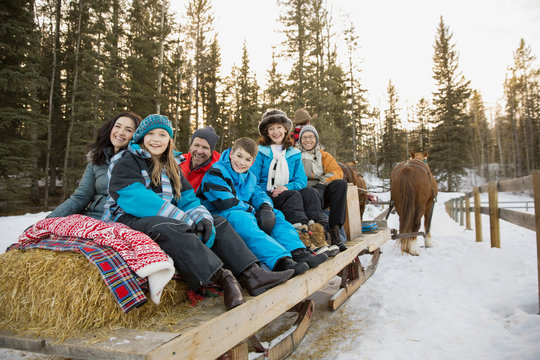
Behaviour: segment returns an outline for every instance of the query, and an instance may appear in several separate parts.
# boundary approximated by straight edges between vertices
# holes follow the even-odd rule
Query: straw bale
[[[185,282],[173,280],[168,283],[163,292],[160,305],[157,306],[149,300],[146,304],[127,313],[123,312],[105,283],[96,267],[81,254],[77,253],[33,249],[31,250],[12,250],[0,256],[0,328],[20,334],[43,336],[61,339],[76,337],[89,330],[94,330],[106,332],[120,328],[130,328],[150,330],[159,330],[182,322],[183,314],[189,309],[193,310],[188,302]]]

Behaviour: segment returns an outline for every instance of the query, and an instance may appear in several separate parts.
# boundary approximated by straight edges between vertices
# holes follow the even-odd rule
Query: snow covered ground
[[[401,254],[394,241],[388,241],[382,248],[383,252],[377,271],[337,312],[329,312],[323,309],[316,309],[316,315],[324,321],[313,321],[307,335],[290,359],[392,360],[397,359],[493,359],[540,360],[540,325],[535,232],[501,221],[501,249],[490,248],[488,216],[482,215],[484,241],[476,244],[474,231],[467,231],[447,215],[444,208],[444,202],[458,193],[439,193],[432,225],[433,249],[421,248],[421,254],[417,258]],[[28,226],[46,215],[42,213],[13,217],[0,217],[0,253],[8,245],[16,241],[17,236]],[[47,357],[0,348],[0,359],[41,359]],[[513,199],[531,200],[531,196],[501,194],[498,200]],[[366,218],[374,218],[381,210],[368,206]],[[389,227],[398,228],[398,215],[390,215]],[[388,192],[380,195],[383,200],[388,199]]]

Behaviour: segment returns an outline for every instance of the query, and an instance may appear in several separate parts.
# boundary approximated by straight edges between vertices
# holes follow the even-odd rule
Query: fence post
[[[458,220],[458,209],[457,198],[454,198],[453,201],[453,219],[456,223]]]
[[[480,194],[479,189],[476,185],[473,189],[474,202],[475,222],[476,242],[482,242],[482,234],[481,215],[481,211]]]
[[[491,247],[495,247],[500,248],[500,235],[499,220],[498,197],[498,193],[497,186],[496,182],[491,181],[488,184],[489,211],[490,221],[491,245]]]
[[[464,197],[460,197],[459,199],[460,211],[460,217],[459,215],[460,221],[460,226],[463,226],[464,224]]]
[[[466,206],[465,213],[466,217],[465,215],[466,230],[472,230],[471,226],[470,211],[470,199],[468,194],[466,194],[465,197],[465,208]]]
[[[540,170],[533,170],[533,191],[535,210],[536,235],[537,245],[537,262],[538,276],[539,298],[539,315],[540,313]]]

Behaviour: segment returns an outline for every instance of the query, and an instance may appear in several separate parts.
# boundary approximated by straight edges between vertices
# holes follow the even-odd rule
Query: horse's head
[[[411,151],[410,154],[410,159],[418,160],[423,162],[427,164],[428,154],[427,150],[425,153],[417,152],[416,153]]]

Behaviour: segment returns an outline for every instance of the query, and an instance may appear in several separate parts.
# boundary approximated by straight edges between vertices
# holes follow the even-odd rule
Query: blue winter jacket
[[[138,217],[161,216],[175,219],[187,223],[190,227],[193,223],[197,223],[204,218],[213,222],[212,216],[196,196],[191,185],[185,178],[178,166],[182,188],[179,200],[174,198],[174,191],[165,173],[162,174],[162,184],[157,186],[152,184],[150,177],[153,165],[150,154],[135,144],[130,144],[127,150],[113,158],[109,170],[109,197],[105,206],[105,213],[102,220],[107,221],[115,221],[122,215],[126,213]],[[181,162],[181,153],[175,153],[175,158],[178,164]],[[213,243],[213,236],[207,243],[210,248]]]
[[[113,152],[113,148],[105,148],[104,152],[106,164],[100,165],[94,165],[91,161],[87,166],[77,188],[74,193],[47,216],[47,218],[68,216],[74,214],[81,214],[89,216],[96,219],[100,219],[104,212],[104,206],[108,196],[107,187],[108,182],[107,171]]]
[[[301,190],[307,186],[307,179],[302,162],[301,153],[297,148],[289,147],[286,152],[285,156],[289,169],[289,183],[284,186],[291,190]],[[254,163],[250,170],[257,178],[260,188],[266,191],[267,187],[268,177],[270,165],[273,158],[271,146],[259,145],[257,155]]]
[[[204,206],[213,213],[224,214],[230,211],[236,210],[254,213],[264,202],[273,207],[272,201],[266,193],[258,185],[256,177],[249,171],[248,172],[239,174],[232,169],[229,156],[231,149],[227,149],[222,154],[219,161],[213,164],[209,170],[205,175],[200,186],[197,194],[201,199]]]

